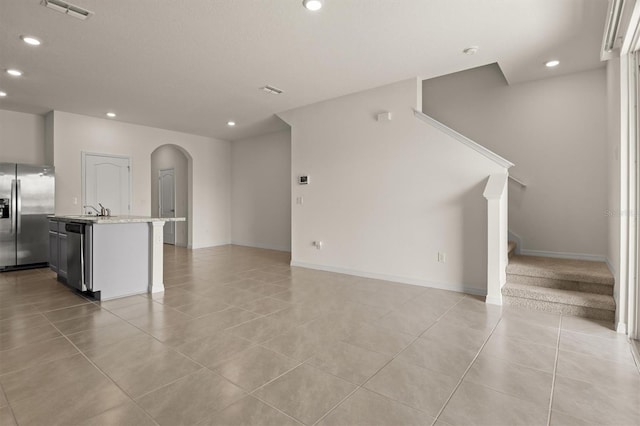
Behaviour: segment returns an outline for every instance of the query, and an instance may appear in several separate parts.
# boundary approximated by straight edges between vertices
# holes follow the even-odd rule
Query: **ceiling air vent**
[[[91,17],[94,13],[75,5],[59,0],[43,0],[42,4],[48,8],[67,15],[81,20],[85,20]]]
[[[278,95],[284,92],[283,91],[279,89],[269,85],[264,86],[259,89],[263,91],[266,93],[277,95]]]

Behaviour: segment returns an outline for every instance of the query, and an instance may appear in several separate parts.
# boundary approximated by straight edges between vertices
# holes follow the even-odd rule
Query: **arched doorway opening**
[[[176,145],[167,144],[158,147],[151,153],[151,215],[155,217],[184,217],[188,219],[184,222],[166,222],[164,229],[164,243],[184,247],[191,247],[191,177],[192,169],[190,156],[183,148]]]

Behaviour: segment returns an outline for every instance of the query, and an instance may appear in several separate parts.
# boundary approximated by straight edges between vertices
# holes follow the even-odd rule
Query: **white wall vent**
[[[284,92],[282,90],[269,85],[267,85],[265,86],[260,88],[260,90],[270,94],[278,95]]]
[[[78,6],[71,4],[61,0],[43,0],[42,4],[48,8],[67,15],[81,20],[85,20],[91,17],[94,13]]]

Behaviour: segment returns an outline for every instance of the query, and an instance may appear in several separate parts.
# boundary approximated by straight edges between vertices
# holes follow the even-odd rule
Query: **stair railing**
[[[506,269],[508,261],[508,192],[507,188],[509,178],[526,189],[526,183],[509,175],[508,171],[514,164],[483,146],[475,142],[440,122],[414,108],[414,117],[440,130],[462,144],[492,161],[503,168],[504,172],[490,175],[483,194],[487,200],[488,216],[487,242],[488,246],[487,271],[487,292],[486,303],[502,305],[502,298],[501,289],[506,283]]]

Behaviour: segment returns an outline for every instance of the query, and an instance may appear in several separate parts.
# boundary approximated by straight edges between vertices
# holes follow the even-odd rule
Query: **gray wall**
[[[231,211],[231,232],[233,244],[243,245],[287,251],[291,249],[291,132],[287,130],[232,142],[231,148],[232,172]]]
[[[526,191],[510,182],[509,203],[509,229],[523,238],[523,245],[527,250],[591,255],[606,257],[608,245],[608,227],[605,211],[608,205],[607,184],[607,112],[606,73],[604,68],[508,86],[497,64],[495,64],[423,81],[423,112],[517,164],[510,173],[528,183]]]
[[[45,164],[45,119],[43,116],[4,110],[0,110],[0,162],[11,162],[37,165],[41,165]]]
[[[419,104],[421,81],[413,78],[392,84],[302,107],[278,115],[292,127],[292,173],[294,178],[302,174],[309,175],[309,185],[299,185],[292,180],[292,200],[303,197],[303,204],[294,203],[292,210],[292,265],[479,294],[487,294],[487,203],[482,194],[489,176],[495,173],[504,173],[505,169],[442,131],[416,118],[412,112]],[[392,113],[392,121],[376,121],[376,115],[384,110]],[[323,241],[321,251],[311,245],[313,241]],[[445,253],[446,263],[438,262],[438,253]]]

